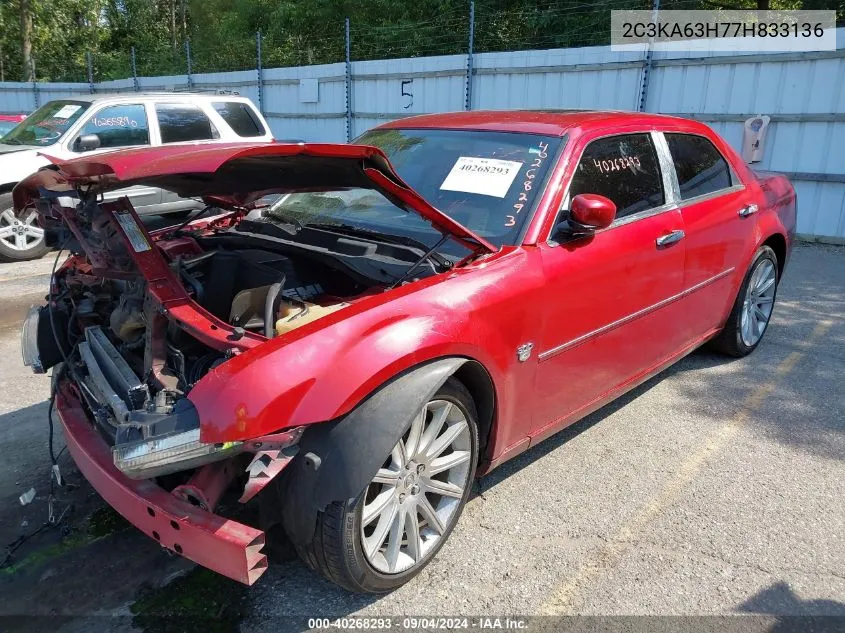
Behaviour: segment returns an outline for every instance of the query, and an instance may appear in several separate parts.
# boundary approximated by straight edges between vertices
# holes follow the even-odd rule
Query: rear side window
[[[244,103],[240,102],[214,102],[213,106],[223,119],[234,131],[239,137],[253,137],[265,135],[264,127],[255,114],[251,107]]]
[[[594,141],[587,146],[579,163],[570,186],[569,194],[570,200],[576,195],[586,193],[598,194],[607,197],[616,204],[618,218],[662,205],[665,201],[662,179],[657,155],[650,134],[644,133],[608,137]]]
[[[214,139],[219,138],[219,133],[205,114],[198,106],[187,104],[155,104],[163,144],[171,143]]]
[[[96,134],[100,140],[100,148],[112,148],[145,145],[149,144],[149,131],[145,107],[141,104],[128,104],[104,107],[93,115],[84,125],[79,134],[81,136]]]
[[[681,199],[685,200],[718,191],[731,186],[730,170],[727,162],[711,142],[704,137],[684,134],[674,134],[666,133],[665,136],[673,161],[677,175]]]

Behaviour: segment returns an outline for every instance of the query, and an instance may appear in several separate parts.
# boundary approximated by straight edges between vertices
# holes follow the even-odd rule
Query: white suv
[[[43,232],[37,225],[34,211],[20,218],[14,216],[11,192],[17,182],[50,162],[45,155],[65,160],[85,154],[99,153],[130,147],[217,142],[224,143],[273,141],[268,125],[249,98],[227,94],[177,93],[132,93],[111,95],[96,95],[51,101],[35,111],[0,140],[0,261],[18,261],[39,257],[47,252]],[[107,194],[108,199],[128,195],[140,214],[186,213],[198,206],[196,201],[182,199],[160,189],[138,186]]]

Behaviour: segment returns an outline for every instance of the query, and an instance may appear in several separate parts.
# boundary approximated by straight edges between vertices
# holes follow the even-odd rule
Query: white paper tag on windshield
[[[54,116],[54,118],[67,119],[74,115],[77,111],[81,109],[81,105],[64,105]]]
[[[479,194],[501,198],[505,197],[516,176],[523,165],[522,162],[485,158],[463,156],[458,159],[439,189],[445,190]]]

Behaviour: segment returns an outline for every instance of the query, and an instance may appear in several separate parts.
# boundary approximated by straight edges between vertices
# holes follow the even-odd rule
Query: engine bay
[[[343,262],[334,260],[323,244],[299,244],[258,237],[252,231],[236,231],[236,223],[223,216],[183,231],[151,237],[143,227],[126,199],[113,203],[89,203],[63,211],[62,218],[72,234],[67,239],[72,255],[53,276],[49,306],[41,307],[36,329],[42,370],[62,362],[60,372],[68,372],[75,389],[108,442],[117,450],[138,442],[181,434],[199,428],[198,415],[186,395],[205,375],[241,352],[343,309],[363,297],[384,291],[385,285]],[[377,251],[378,245],[337,235],[326,235],[322,241],[342,240],[346,251],[356,257]],[[194,316],[207,324],[206,330],[190,323]],[[410,250],[404,256],[408,262],[418,256]]]

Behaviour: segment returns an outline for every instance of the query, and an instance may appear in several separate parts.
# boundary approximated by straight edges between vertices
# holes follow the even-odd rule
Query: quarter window
[[[251,107],[244,103],[240,102],[214,102],[213,106],[223,119],[234,131],[239,137],[255,137],[264,135],[264,131],[263,126],[257,118]]]
[[[583,154],[571,183],[569,193],[570,200],[576,195],[586,193],[598,194],[607,197],[616,204],[618,218],[662,205],[665,201],[662,179],[657,155],[649,133],[608,137],[594,141],[588,145]]]
[[[674,134],[666,133],[665,136],[673,161],[677,175],[681,199],[685,200],[724,189],[731,186],[730,170],[727,162],[710,141],[704,137],[684,134]]]
[[[219,134],[205,113],[197,106],[189,104],[155,104],[163,144],[214,139],[219,138]]]
[[[104,107],[89,118],[80,131],[79,136],[96,135],[100,138],[100,148],[107,148],[149,145],[149,130],[145,107],[141,104],[124,104]]]

